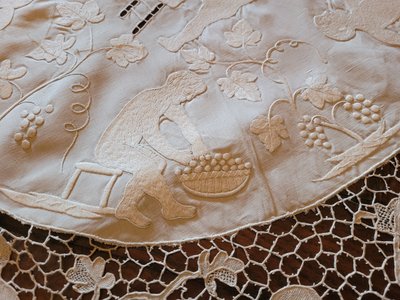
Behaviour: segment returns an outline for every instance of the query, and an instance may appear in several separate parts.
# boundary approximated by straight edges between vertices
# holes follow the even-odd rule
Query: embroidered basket
[[[242,158],[232,158],[229,153],[221,154],[216,153],[213,157],[210,155],[201,156],[199,159],[193,160],[184,169],[178,168],[176,173],[185,190],[195,195],[210,198],[216,198],[230,196],[240,191],[247,183],[250,177],[251,171],[251,163],[242,163]]]

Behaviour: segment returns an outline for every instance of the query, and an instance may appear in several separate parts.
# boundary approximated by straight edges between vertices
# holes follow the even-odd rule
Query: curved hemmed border
[[[277,216],[271,218],[271,219],[259,222],[251,223],[235,228],[235,229],[216,234],[179,240],[170,241],[148,242],[124,242],[112,239],[104,239],[92,234],[89,234],[67,229],[63,229],[56,227],[37,224],[36,222],[28,221],[21,217],[15,216],[13,213],[0,209],[1,212],[17,220],[25,225],[30,225],[43,230],[50,230],[56,233],[62,233],[78,235],[105,244],[126,247],[140,247],[153,246],[174,245],[197,241],[205,239],[214,239],[220,237],[234,234],[240,231],[251,227],[270,224],[278,220],[293,216],[302,212],[310,210],[328,200],[359,180],[366,176],[380,167],[384,165],[400,153],[400,148],[397,148],[383,159],[368,169],[358,176],[349,181],[347,184],[343,185],[327,195],[312,204],[296,210]]]

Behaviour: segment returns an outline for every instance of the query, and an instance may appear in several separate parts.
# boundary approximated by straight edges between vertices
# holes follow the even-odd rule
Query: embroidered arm
[[[157,152],[168,159],[173,160],[179,163],[184,164],[191,160],[192,156],[190,151],[184,150],[179,150],[172,147],[166,139],[161,133],[158,128],[157,130],[150,134],[144,134],[144,138],[151,147]]]
[[[196,156],[206,153],[208,149],[204,144],[199,133],[187,115],[185,111],[183,106],[177,105],[171,105],[165,113],[164,115],[169,119],[177,124],[181,130],[183,135],[192,146],[193,154]]]

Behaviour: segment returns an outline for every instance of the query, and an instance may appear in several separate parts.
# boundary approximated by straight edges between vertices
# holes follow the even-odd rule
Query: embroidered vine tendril
[[[312,122],[318,118],[326,121],[323,121],[319,124],[321,125],[328,128],[341,132],[358,141],[359,142],[363,142],[363,138],[361,136],[354,132],[350,130],[345,127],[339,125],[335,123],[333,123],[324,116],[320,115],[316,115],[312,117]]]
[[[71,111],[75,114],[79,115],[86,114],[86,118],[83,124],[79,126],[71,122],[67,123],[64,123],[64,128],[66,131],[74,134],[74,137],[71,143],[65,152],[62,158],[61,163],[61,171],[62,171],[66,159],[76,142],[79,136],[80,131],[87,127],[89,123],[90,119],[90,114],[89,110],[92,102],[92,98],[91,94],[89,90],[90,83],[89,79],[86,75],[79,73],[75,74],[70,74],[67,76],[82,76],[86,80],[85,84],[80,83],[72,85],[71,90],[74,93],[81,93],[85,92],[88,96],[88,100],[86,104],[79,103],[75,103],[71,104]]]
[[[94,35],[90,34],[90,52],[83,58],[79,62],[77,58],[74,63],[70,69],[47,81],[32,90],[24,95],[21,91],[21,96],[19,100],[18,100],[0,115],[0,121],[2,120],[20,104],[33,95],[52,84],[67,77],[73,72],[84,62],[92,55],[98,52],[111,49],[111,47],[101,48],[93,51],[93,36]],[[76,58],[74,54],[72,56]]]

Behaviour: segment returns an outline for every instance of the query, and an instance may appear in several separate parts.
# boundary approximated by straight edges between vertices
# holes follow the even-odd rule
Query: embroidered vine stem
[[[267,117],[270,123],[272,116],[272,112],[275,106],[279,105],[281,103],[287,104],[293,107],[294,110],[298,109],[297,108],[296,101],[298,96],[302,91],[303,89],[301,88],[297,90],[290,96],[290,98],[291,100],[281,98],[274,101],[269,107]],[[289,85],[287,85],[287,90],[288,88],[289,93],[291,93],[291,89]]]
[[[72,67],[67,73],[60,74],[60,75],[44,83],[28,93],[22,97],[16,102],[3,112],[0,116],[0,121],[4,119],[9,113],[28,98],[53,83],[63,79],[69,75],[69,73],[73,72],[75,70],[87,59],[93,54],[97,52],[110,49],[111,48],[103,48],[93,51],[85,56],[86,57]]]
[[[13,104],[0,115],[0,121],[4,119],[7,115],[28,98],[30,97],[41,90],[54,83],[65,78],[73,72],[84,62],[91,56],[96,53],[103,51],[107,51],[111,49],[111,47],[106,47],[104,48],[100,48],[95,50],[91,50],[82,60],[78,61],[76,61],[68,71],[61,74],[55,77],[40,85],[26,94],[24,95],[17,101]],[[92,41],[91,44],[92,46]]]
[[[262,62],[261,61],[253,60],[244,60],[242,61],[236,62],[230,65],[226,70],[226,73],[229,77],[229,73],[231,69],[237,65],[242,64],[257,64],[262,65]]]
[[[282,47],[285,45],[289,45],[292,48],[297,48],[300,44],[306,45],[310,47],[316,52],[322,63],[326,64],[328,63],[327,59],[324,59],[319,51],[316,47],[311,44],[307,42],[296,40],[284,39],[286,40],[280,40],[275,43],[275,45],[267,50],[266,57],[264,61],[262,62],[261,67],[261,73],[265,76],[267,77],[264,70],[267,67],[274,71],[278,71],[271,66],[278,64],[279,62],[280,61],[273,58],[272,59],[272,55],[276,52],[278,52],[282,53],[286,50]],[[285,83],[278,81],[274,80],[275,82],[280,83]]]
[[[21,87],[19,85],[12,81],[10,81],[10,84],[14,86],[17,90],[20,95],[21,98],[23,95],[23,93]]]
[[[356,133],[346,128],[336,124],[330,122],[325,116],[320,115],[316,115],[312,117],[312,123],[316,118],[320,118],[322,120],[325,120],[325,122],[323,121],[321,123],[322,126],[341,132],[356,140],[361,143],[364,141],[362,137]]]
[[[341,101],[337,102],[332,108],[331,115],[333,121],[336,122],[336,111],[338,110],[339,106],[344,104],[347,102],[343,101]]]
[[[287,99],[278,99],[274,101],[269,107],[267,117],[269,121],[271,120],[272,116],[272,112],[274,107],[281,103],[289,104],[290,106],[291,102]]]
[[[24,95],[22,89],[16,84],[12,82],[12,83],[20,93],[20,98],[0,115],[0,121],[2,120],[19,105],[23,103],[34,94],[54,83],[70,76],[80,76],[84,78],[86,82],[83,84],[75,84],[71,87],[72,93],[80,93],[85,92],[88,96],[88,100],[86,104],[74,103],[71,106],[71,111],[75,114],[86,114],[86,119],[83,124],[79,126],[71,122],[63,124],[66,131],[74,134],[73,140],[63,155],[61,162],[61,170],[62,172],[65,160],[75,144],[81,130],[83,130],[88,124],[90,120],[90,115],[89,111],[92,101],[92,96],[88,90],[90,83],[89,77],[81,73],[72,73],[76,70],[88,59],[93,55],[99,52],[111,50],[113,47],[105,47],[94,50],[93,31],[92,26],[89,25],[89,44],[87,50],[77,50],[78,52],[88,51],[82,59],[78,60],[77,56],[67,51],[67,55],[71,57],[73,62],[71,66],[61,73],[45,82]]]

